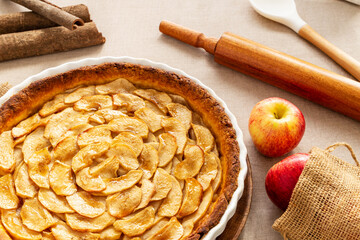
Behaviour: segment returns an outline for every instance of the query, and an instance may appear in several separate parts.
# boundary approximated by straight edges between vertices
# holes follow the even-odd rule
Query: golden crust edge
[[[105,63],[98,65],[88,66],[75,69],[39,80],[32,83],[13,96],[0,107],[0,133],[10,129],[22,120],[34,113],[38,111],[43,104],[53,98],[54,96],[67,90],[82,85],[102,84],[120,78],[126,78],[138,86],[151,88],[179,95],[185,98],[193,109],[197,112],[201,114],[204,121],[211,129],[219,141],[221,154],[225,157],[226,161],[223,171],[226,178],[222,183],[218,198],[212,207],[212,211],[202,220],[187,239],[192,240],[199,239],[209,231],[213,227],[218,224],[228,205],[234,192],[238,188],[237,180],[240,170],[240,165],[239,156],[240,152],[239,145],[236,139],[236,133],[229,118],[220,103],[203,88],[187,77],[163,70],[147,66],[129,63],[115,62],[117,63]],[[206,114],[209,112],[213,114]]]

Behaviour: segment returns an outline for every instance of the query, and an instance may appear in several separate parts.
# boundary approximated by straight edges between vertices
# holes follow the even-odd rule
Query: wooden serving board
[[[250,210],[252,197],[253,188],[252,177],[252,171],[249,159],[247,155],[247,159],[248,171],[247,176],[245,180],[244,191],[242,196],[238,203],[237,208],[237,209],[234,215],[229,221],[223,233],[218,237],[217,236],[217,240],[237,240],[244,227]]]

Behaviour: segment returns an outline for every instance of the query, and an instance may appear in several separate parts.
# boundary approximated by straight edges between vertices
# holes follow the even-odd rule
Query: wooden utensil
[[[360,63],[355,59],[331,43],[323,37],[308,25],[298,14],[294,0],[274,0],[270,1],[266,0],[249,0],[253,8],[261,15],[267,18],[285,25],[293,30],[300,36],[308,41],[317,47],[331,58],[351,74],[360,82]]]
[[[260,44],[228,32],[224,33],[220,39],[208,38],[203,34],[167,21],[162,21],[159,28],[161,32],[193,46],[203,48],[208,52],[214,55],[215,61],[223,65],[261,80],[275,86],[317,103],[333,110],[360,121],[360,83],[317,66]]]

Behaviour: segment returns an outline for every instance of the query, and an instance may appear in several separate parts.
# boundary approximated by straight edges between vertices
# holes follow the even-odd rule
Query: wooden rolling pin
[[[193,46],[203,48],[208,52],[213,54],[216,62],[285,90],[319,104],[357,120],[360,121],[360,83],[330,71],[268,47],[228,32],[224,33],[220,39],[208,38],[203,34],[167,21],[162,21],[159,28],[161,32]]]

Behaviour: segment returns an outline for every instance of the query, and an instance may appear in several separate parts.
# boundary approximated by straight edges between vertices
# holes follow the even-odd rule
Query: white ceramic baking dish
[[[236,118],[229,110],[224,101],[217,96],[213,90],[206,86],[199,80],[178,69],[173,68],[165,64],[155,62],[145,59],[126,57],[101,57],[99,58],[89,58],[73,62],[69,62],[56,67],[50,68],[43,71],[26,79],[21,83],[11,88],[4,96],[0,98],[0,105],[7,101],[10,97],[29,85],[31,83],[49,76],[61,73],[84,66],[95,65],[107,62],[126,62],[148,66],[161,69],[185,76],[191,79],[208,91],[217,101],[223,105],[227,114],[230,118],[237,135],[237,139],[240,149],[240,172],[238,178],[238,187],[234,193],[230,202],[226,210],[219,223],[213,228],[201,240],[213,240],[223,232],[227,223],[234,214],[236,210],[238,200],[239,200],[243,193],[244,187],[244,181],[248,170],[246,161],[247,151],[243,140],[243,136],[242,132],[238,126]]]

